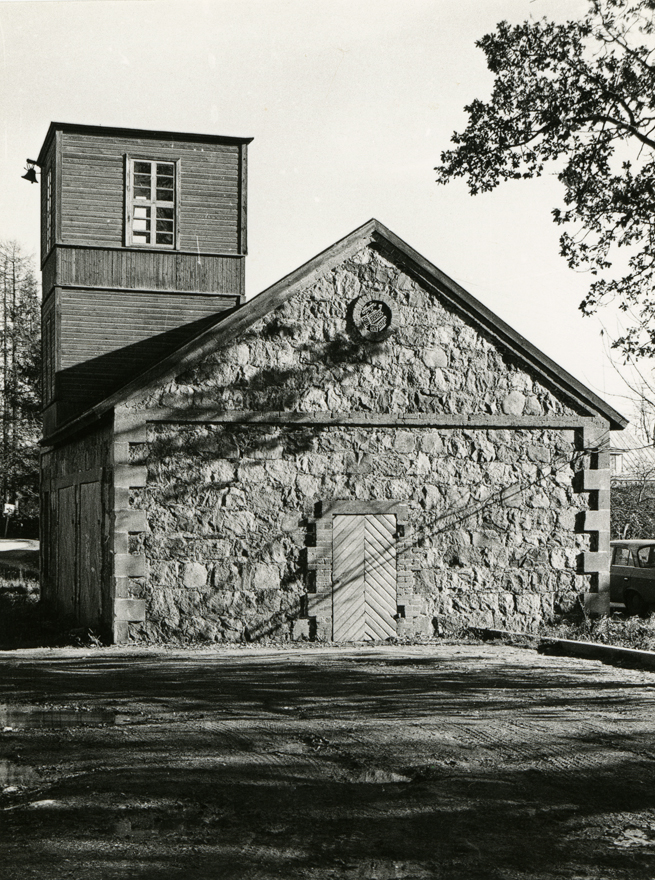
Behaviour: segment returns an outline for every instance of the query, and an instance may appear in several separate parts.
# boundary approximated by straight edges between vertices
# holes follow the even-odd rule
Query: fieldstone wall
[[[225,640],[257,639],[265,636],[330,638],[325,628],[314,631],[307,618],[307,549],[318,502],[327,507],[332,500],[402,500],[408,504],[407,546],[413,578],[406,619],[399,621],[399,635],[431,635],[461,624],[529,628],[574,602],[587,581],[576,573],[577,555],[588,546],[586,535],[575,534],[575,514],[586,507],[586,495],[574,492],[573,481],[578,464],[572,431],[427,429],[319,427],[305,428],[163,424],[150,426],[148,441],[141,451],[148,470],[147,487],[133,491],[132,506],[145,510],[148,524],[144,542],[149,574],[137,583],[146,602],[146,622],[131,625],[135,637]]]
[[[139,575],[123,578],[121,595],[145,605],[145,622],[129,621],[129,637],[234,640],[274,637],[329,637],[329,619],[318,609],[308,561],[318,506],[337,501],[391,501],[408,504],[407,537],[402,552],[410,555],[411,578],[403,579],[405,618],[398,621],[399,635],[429,635],[463,624],[532,628],[589,587],[590,575],[577,575],[579,554],[590,549],[589,535],[576,534],[576,514],[588,507],[589,493],[574,491],[574,473],[581,468],[573,430],[549,427],[549,419],[581,421],[590,415],[522,366],[521,362],[371,245],[328,271],[203,360],[122,406],[122,417],[150,426],[140,442],[129,444],[130,465],[140,477],[132,483],[127,465],[122,479],[131,487],[129,503],[144,531],[127,535]],[[385,298],[393,310],[393,331],[382,341],[363,340],[352,320],[358,298],[373,292]],[[491,417],[507,428],[462,428],[468,419],[478,424]],[[419,423],[431,417],[447,427],[430,429]],[[301,416],[311,423],[301,428],[283,424]],[[370,427],[348,426],[355,414]]]
[[[520,366],[514,357],[500,350],[490,338],[472,326],[374,248],[368,246],[255,323],[247,332],[162,387],[157,388],[134,406],[181,408],[211,407],[219,411],[270,411],[312,413],[362,412],[416,414],[434,413],[547,416],[582,412],[560,398]],[[394,304],[394,332],[382,342],[363,341],[352,324],[352,311],[359,296],[378,291]]]

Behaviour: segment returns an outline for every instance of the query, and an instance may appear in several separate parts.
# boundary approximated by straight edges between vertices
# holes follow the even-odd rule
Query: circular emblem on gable
[[[352,315],[354,323],[362,338],[375,341],[385,338],[393,328],[394,319],[393,308],[393,303],[390,298],[378,291],[361,296],[355,303]]]

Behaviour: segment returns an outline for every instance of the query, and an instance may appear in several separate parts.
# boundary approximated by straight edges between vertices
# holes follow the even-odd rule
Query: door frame
[[[331,641],[333,628],[332,591],[332,555],[333,519],[336,514],[395,514],[397,531],[396,540],[397,619],[404,617],[406,608],[413,600],[413,575],[411,553],[411,537],[408,519],[409,511],[407,503],[399,500],[376,501],[335,500],[327,503],[320,502],[316,505],[315,516],[311,524],[313,534],[311,538],[313,545],[307,548],[307,580],[306,611],[310,621],[310,637]]]

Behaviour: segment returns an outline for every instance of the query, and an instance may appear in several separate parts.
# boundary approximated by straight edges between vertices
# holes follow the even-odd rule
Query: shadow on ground
[[[4,655],[0,668],[0,789],[0,857],[7,877],[245,878],[249,880],[355,878],[512,878],[651,878],[655,872],[655,694],[652,674],[536,655],[516,648],[468,647],[413,650],[263,651],[252,649],[187,654],[107,651]]]

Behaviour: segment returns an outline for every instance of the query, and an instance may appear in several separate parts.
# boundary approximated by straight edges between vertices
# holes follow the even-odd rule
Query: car
[[[610,580],[610,602],[624,604],[629,614],[645,617],[648,613],[650,607],[655,604],[655,539],[647,539],[641,540],[632,539],[610,541],[611,555]]]

